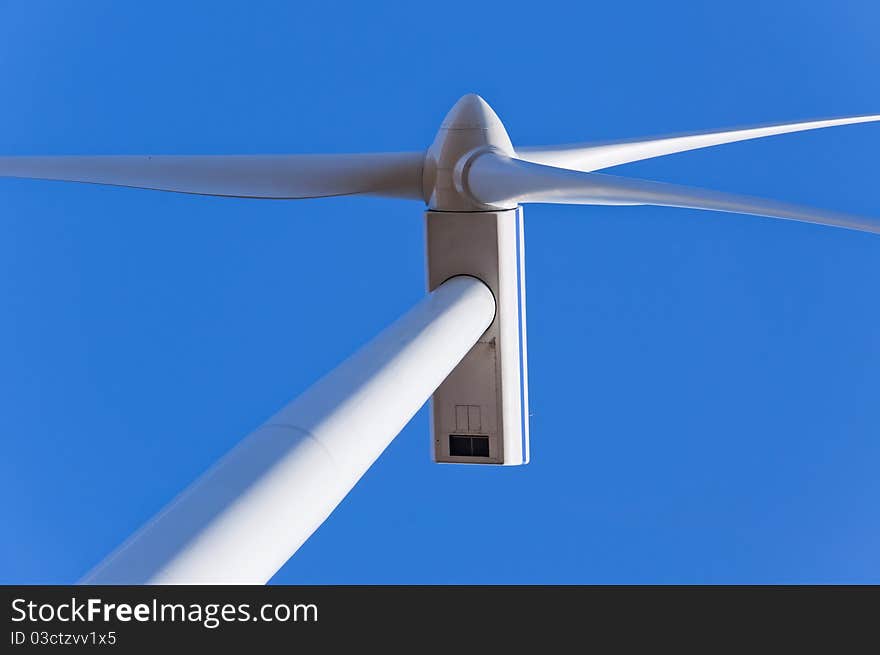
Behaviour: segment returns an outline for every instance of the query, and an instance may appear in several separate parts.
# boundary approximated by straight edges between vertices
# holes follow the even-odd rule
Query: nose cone
[[[467,94],[459,99],[446,115],[428,154],[442,161],[441,166],[453,167],[457,159],[470,150],[480,147],[489,146],[512,156],[514,150],[506,129],[497,115],[484,99],[476,94]]]
[[[467,94],[459,99],[446,116],[440,128],[451,129],[480,129],[503,128],[502,123],[494,111],[483,98],[476,94]]]
[[[486,209],[469,196],[462,177],[469,161],[480,152],[489,149],[514,157],[514,148],[502,123],[490,106],[477,94],[468,94],[459,99],[446,116],[426,155],[423,171],[423,194],[431,209],[450,211],[464,210],[468,211]]]

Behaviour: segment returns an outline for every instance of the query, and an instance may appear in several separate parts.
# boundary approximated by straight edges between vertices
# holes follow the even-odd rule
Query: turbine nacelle
[[[433,292],[451,277],[465,275],[480,279],[490,289],[496,301],[496,314],[490,326],[434,393],[431,400],[432,446],[435,462],[515,465],[528,463],[528,404],[526,379],[524,283],[522,217],[515,202],[486,203],[473,195],[468,179],[472,165],[481,157],[513,158],[516,154],[505,127],[490,106],[478,94],[464,95],[448,113],[426,154],[423,170],[423,189],[428,208],[426,215],[426,242],[428,290]]]

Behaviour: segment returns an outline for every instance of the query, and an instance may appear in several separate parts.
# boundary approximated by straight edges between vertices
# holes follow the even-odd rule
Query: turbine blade
[[[849,117],[759,126],[644,139],[636,139],[613,142],[583,143],[516,148],[516,154],[520,158],[531,162],[589,172],[627,163],[718,145],[770,136],[836,126],[880,121],[880,115],[863,115]]]
[[[466,181],[468,191],[478,201],[486,205],[504,207],[522,203],[543,203],[597,205],[650,205],[719,211],[801,221],[880,234],[880,220],[794,205],[775,201],[665,183],[550,167],[489,153],[479,156],[472,164]]]
[[[157,156],[141,155],[106,156],[18,156],[0,157],[0,177],[29,178],[83,182],[215,196],[287,199],[363,194],[422,199],[422,177],[423,153],[372,153],[366,154],[246,155]]]

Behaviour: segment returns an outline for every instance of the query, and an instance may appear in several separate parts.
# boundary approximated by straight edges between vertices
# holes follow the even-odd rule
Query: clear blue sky
[[[674,209],[531,206],[526,212],[532,464],[516,468],[438,466],[429,462],[428,413],[423,408],[327,522],[273,580],[282,583],[639,583],[880,582],[880,237],[817,226]],[[880,8],[875,1],[437,3],[0,1],[0,153],[21,154],[340,152],[424,148],[455,99],[470,91],[485,96],[519,144],[611,139],[753,123],[880,111]],[[72,583],[250,430],[418,300],[424,292],[422,208],[415,202],[348,198],[294,202],[231,200],[48,182],[0,180],[0,583]],[[722,147],[623,167],[618,172],[880,216],[877,190],[880,125],[861,125]],[[462,516],[459,500],[476,496],[486,512]],[[453,567],[461,551],[473,553],[474,569]]]

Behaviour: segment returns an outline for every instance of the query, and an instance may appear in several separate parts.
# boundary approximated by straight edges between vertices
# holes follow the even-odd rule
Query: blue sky
[[[880,238],[855,232],[765,219],[670,209],[530,206],[526,210],[532,464],[514,468],[437,466],[429,461],[428,412],[423,408],[327,522],[273,579],[280,583],[699,583],[880,582],[880,302]],[[431,3],[134,2],[0,1],[0,153],[11,154],[343,152],[426,148],[447,109],[465,92],[483,94],[519,144],[611,139],[764,122],[880,111],[880,7],[871,1]],[[348,198],[294,202],[231,200],[47,182],[0,180],[0,583],[72,583],[249,431],[417,301],[424,292],[422,208],[415,202]],[[620,167],[616,172],[880,216],[876,192],[880,125],[860,125],[733,145]],[[460,499],[481,496],[484,513],[461,516]],[[451,566],[461,551],[474,553],[472,570]]]

